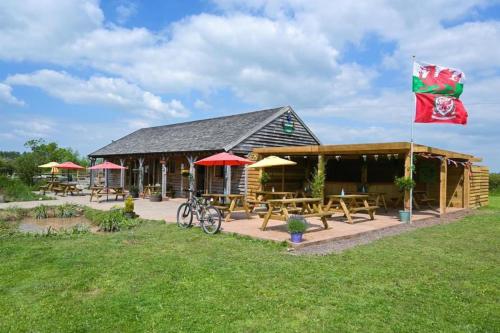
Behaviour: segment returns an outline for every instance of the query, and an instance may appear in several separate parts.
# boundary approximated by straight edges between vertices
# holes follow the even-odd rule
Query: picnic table
[[[52,186],[52,190],[55,194],[59,194],[60,192],[62,196],[66,196],[68,194],[66,193],[71,193],[72,196],[76,193],[80,193],[83,191],[79,188],[77,188],[77,183],[59,183],[57,184]]]
[[[101,197],[105,196],[103,195],[108,195],[115,196],[115,201],[117,201],[120,196],[124,199],[125,199],[125,197],[128,193],[121,187],[110,187],[106,189],[105,187],[99,186],[93,186],[92,188],[91,186],[90,202],[95,197],[99,203]]]
[[[413,191],[414,201],[415,205],[418,210],[420,208],[419,205],[420,204],[426,204],[430,209],[434,209],[433,208],[431,204],[433,202],[435,202],[435,200],[428,197],[426,191],[416,190]]]
[[[267,201],[268,209],[266,213],[262,213],[263,219],[261,230],[266,230],[269,219],[287,221],[291,213],[304,216],[305,217],[320,217],[325,229],[328,229],[328,224],[326,218],[332,215],[332,213],[323,209],[323,199],[319,198],[293,198],[289,199],[272,199]]]
[[[328,201],[326,206],[325,211],[340,211],[347,217],[348,223],[353,224],[353,220],[351,214],[364,211],[368,213],[371,220],[374,220],[374,214],[378,206],[371,206],[368,201],[370,197],[368,194],[347,194],[345,195],[327,195]],[[339,209],[331,207],[337,203],[339,204]],[[362,201],[362,206],[358,201],[358,200]]]
[[[249,219],[250,217],[250,210],[247,203],[244,199],[244,195],[236,194],[204,194],[201,196],[212,202],[212,205],[220,210],[223,214],[226,213],[225,222],[229,222],[232,213],[239,211],[244,211]]]
[[[161,186],[159,185],[146,185],[144,188],[143,194],[143,198],[145,198],[151,196],[152,193],[159,192],[161,188]]]
[[[259,206],[263,205],[267,206],[267,200],[278,199],[291,199],[296,197],[296,193],[294,192],[289,192],[281,191],[283,192],[263,191],[256,191],[255,194],[255,200],[249,199],[247,199],[247,204],[250,208],[252,212],[253,210]]]
[[[371,202],[368,203],[374,203],[375,206],[383,207],[387,214],[388,210],[385,196],[386,194],[385,192],[369,191],[367,192],[360,192],[348,193],[351,194],[364,195],[368,195]]]

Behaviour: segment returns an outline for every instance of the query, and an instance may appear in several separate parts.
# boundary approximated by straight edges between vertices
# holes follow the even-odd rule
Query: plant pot
[[[303,237],[303,233],[292,233],[291,236],[291,242],[295,243],[299,243],[302,242]]]
[[[162,200],[162,196],[160,195],[151,195],[150,197],[150,201],[153,202],[161,202]]]
[[[125,212],[124,215],[125,217],[130,218],[135,218],[136,216],[135,212]]]
[[[401,210],[399,212],[399,216],[401,223],[409,223],[410,221],[410,213],[409,211]]]

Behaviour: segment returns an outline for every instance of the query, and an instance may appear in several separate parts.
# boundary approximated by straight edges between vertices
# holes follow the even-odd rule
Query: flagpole
[[[413,178],[414,152],[414,124],[413,113],[416,107],[416,98],[414,95],[414,103],[415,107],[413,111],[410,113],[411,117],[410,116],[411,124],[411,129],[410,150],[410,179],[412,184],[413,182]],[[410,189],[409,208],[409,222],[412,223],[413,207],[413,185]],[[412,63],[412,72],[415,61],[415,55],[413,55],[412,58],[413,62]]]

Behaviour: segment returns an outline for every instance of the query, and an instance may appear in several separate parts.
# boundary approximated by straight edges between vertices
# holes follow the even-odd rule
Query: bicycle
[[[196,216],[197,219],[204,232],[208,234],[216,234],[220,229],[222,217],[220,210],[208,204],[206,200],[195,195],[194,191],[190,190],[191,195],[186,202],[180,205],[177,211],[177,225],[182,228],[186,229],[192,226],[193,216]]]

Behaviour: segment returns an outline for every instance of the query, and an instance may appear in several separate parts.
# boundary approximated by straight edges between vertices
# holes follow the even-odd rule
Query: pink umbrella
[[[107,173],[108,175],[107,170],[122,170],[127,168],[108,161],[88,168],[90,170],[105,170],[106,189],[107,199],[108,202],[108,196],[109,190],[108,186]]]

